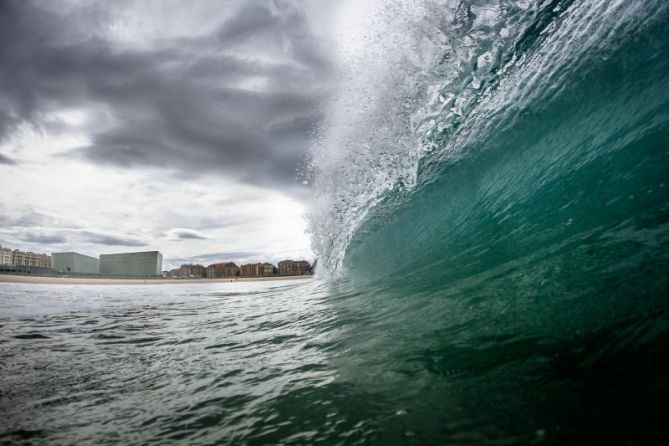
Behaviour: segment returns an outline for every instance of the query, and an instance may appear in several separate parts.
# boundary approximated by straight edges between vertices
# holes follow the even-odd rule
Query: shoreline
[[[0,274],[0,283],[19,283],[42,284],[70,284],[93,285],[154,285],[187,284],[226,283],[279,280],[302,280],[314,278],[314,275],[280,276],[248,277],[233,279],[228,278],[202,279],[139,279],[91,278],[36,276]]]

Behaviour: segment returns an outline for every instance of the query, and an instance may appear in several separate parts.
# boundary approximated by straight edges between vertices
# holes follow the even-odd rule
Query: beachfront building
[[[200,278],[207,277],[206,269],[203,265],[195,264],[184,264],[179,268],[178,277],[193,278]]]
[[[45,268],[51,268],[52,264],[52,257],[46,254],[38,254],[37,256],[38,258],[36,266],[38,267]]]
[[[163,275],[166,275],[167,277],[174,278],[178,278],[180,277],[181,269],[179,268],[175,268],[163,273]]]
[[[51,257],[46,254],[41,254],[30,252],[26,252],[15,250],[13,254],[13,265],[16,266],[30,267],[47,268],[51,268]]]
[[[74,252],[63,252],[61,253],[52,253],[52,269],[62,273],[99,274],[99,259]]]
[[[227,262],[223,263],[210,264],[207,268],[207,278],[230,278],[237,277],[240,273],[240,269],[235,263],[231,262]]]
[[[251,277],[270,276],[275,274],[276,270],[273,264],[267,263],[255,263],[249,264],[241,265],[240,270],[240,275],[243,277]]]
[[[303,260],[301,261],[285,260],[278,263],[278,274],[283,275],[302,275],[311,274],[311,265],[306,261]]]
[[[50,255],[37,253],[21,251],[17,249],[12,250],[8,248],[0,246],[0,265],[24,267],[51,268],[51,259]]]
[[[150,251],[148,252],[120,253],[114,254],[106,254],[100,255],[100,274],[107,276],[134,277],[157,277],[161,276],[163,258],[161,253],[157,251]]]
[[[3,247],[0,244],[0,265],[4,265],[11,266],[12,264],[13,254],[13,250],[9,248]]]

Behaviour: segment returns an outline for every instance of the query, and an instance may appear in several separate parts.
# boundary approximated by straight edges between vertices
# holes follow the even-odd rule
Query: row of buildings
[[[97,258],[74,252],[51,253],[51,255],[20,251],[0,246],[0,269],[24,270],[29,273],[31,268],[40,273],[59,274],[101,275],[107,277],[158,277],[163,276],[181,278],[216,278],[261,277],[277,275],[301,275],[312,274],[314,267],[307,261],[284,260],[278,263],[278,267],[270,263],[251,263],[238,266],[232,262],[215,263],[206,267],[198,264],[187,264],[167,272],[162,271],[163,255],[157,251],[110,254],[102,254]]]
[[[0,269],[15,271],[47,273],[96,275],[124,277],[160,277],[162,273],[162,264],[163,258],[161,253],[157,251],[110,254],[102,254],[97,258],[74,252],[53,253],[50,255],[27,252],[0,246]]]
[[[17,249],[12,250],[11,248],[0,246],[0,265],[8,266],[21,267],[52,268],[52,260],[51,255],[21,251]]]
[[[72,273],[79,274],[89,274],[106,276],[131,277],[158,277],[162,275],[162,269],[163,255],[158,251],[109,254],[102,254],[97,258],[74,252],[52,253],[52,269],[62,274]]]
[[[180,267],[167,272],[165,275],[169,277],[180,278],[225,278],[248,277],[261,277],[277,275],[305,275],[313,273],[313,267],[309,262],[305,261],[284,260],[278,263],[278,268],[270,263],[255,263],[243,264],[239,266],[232,262],[215,263],[206,267],[199,264],[185,264]]]

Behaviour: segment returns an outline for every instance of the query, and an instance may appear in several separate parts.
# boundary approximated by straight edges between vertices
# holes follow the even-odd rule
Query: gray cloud
[[[177,237],[181,239],[199,239],[203,240],[207,238],[194,233],[190,233],[184,232],[182,233],[177,234]]]
[[[51,216],[38,212],[29,207],[19,211],[13,211],[7,208],[0,203],[0,227],[7,228],[12,228],[16,227],[23,228],[44,226],[42,227],[57,226],[55,218]]]
[[[59,235],[39,234],[28,234],[22,238],[22,241],[31,243],[50,244],[57,244],[64,243],[68,240],[63,236]]]
[[[320,105],[326,97],[330,69],[321,41],[315,37],[308,20],[296,5],[285,2],[246,1],[232,17],[223,19],[215,32],[195,37],[165,39],[157,46],[131,48],[93,34],[96,28],[106,25],[104,8],[123,8],[125,3],[102,3],[96,7],[69,6],[66,13],[58,14],[44,7],[45,2],[16,0],[0,2],[0,140],[5,139],[23,122],[41,126],[44,112],[61,108],[103,109],[112,117],[104,126],[95,121],[87,128],[92,143],[63,155],[80,157],[94,163],[115,165],[130,168],[159,166],[196,176],[202,173],[220,173],[252,184],[298,188],[296,169],[304,158],[310,134],[321,118]]]
[[[0,154],[0,164],[7,165],[15,165],[16,163],[16,161],[2,154]],[[1,128],[0,131],[1,133]]]
[[[110,246],[138,247],[147,246],[145,242],[134,238],[91,232],[86,230],[83,240],[91,243]]]
[[[166,232],[166,235],[171,238],[179,240],[204,240],[208,238],[199,231],[185,228],[174,228]]]

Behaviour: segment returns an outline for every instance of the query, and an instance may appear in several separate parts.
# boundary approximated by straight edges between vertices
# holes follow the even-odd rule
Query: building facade
[[[4,247],[0,246],[0,265],[1,265],[12,266],[13,252],[14,251],[9,248]]]
[[[99,266],[101,275],[110,276],[133,277],[157,277],[161,276],[163,258],[161,253],[157,251],[150,251],[148,252],[120,253],[116,254],[106,254],[100,255],[100,259]]]
[[[64,252],[62,253],[52,253],[52,269],[62,273],[98,274],[100,270],[99,265],[99,259],[74,252]]]
[[[51,268],[51,257],[46,254],[39,254],[31,252],[24,252],[15,250],[13,254],[13,265],[16,266],[32,267]]]
[[[240,273],[240,269],[235,263],[231,262],[227,262],[223,263],[210,264],[207,268],[207,278],[230,278],[237,277]]]
[[[206,268],[202,265],[196,264],[183,264],[178,270],[178,277],[193,278],[200,278],[207,277],[207,272]]]
[[[278,263],[278,274],[283,275],[300,275],[311,274],[311,265],[306,261],[303,260],[301,261],[285,260]]]
[[[12,250],[8,248],[0,246],[0,265],[28,267],[51,268],[51,256],[44,254],[20,251],[19,249]]]
[[[273,264],[267,263],[256,263],[250,264],[241,265],[240,270],[240,275],[244,277],[251,277],[270,276],[275,274],[276,270]]]
[[[176,268],[166,272],[166,276],[172,278],[179,278],[180,276],[180,268]]]

